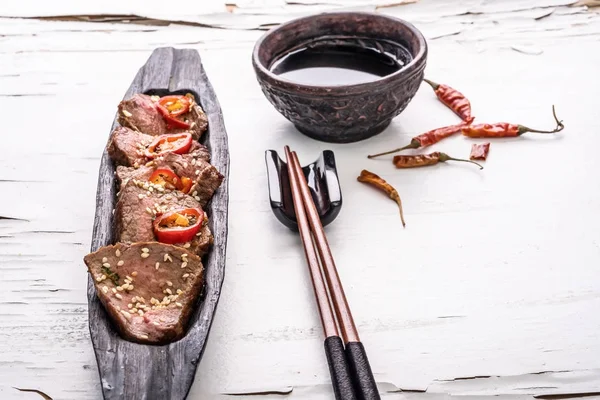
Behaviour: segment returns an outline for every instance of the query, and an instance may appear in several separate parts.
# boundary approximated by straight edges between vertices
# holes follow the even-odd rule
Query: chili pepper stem
[[[401,199],[398,193],[397,192],[390,196],[397,204],[398,204],[400,216],[403,227],[407,226],[404,219],[403,210]]]
[[[439,161],[441,162],[445,162],[449,160],[462,162],[466,162],[474,164],[480,167],[481,171],[484,167],[480,164],[474,161],[465,159],[460,159],[451,157],[445,153],[439,153]]]
[[[437,90],[440,85],[440,84],[437,83],[432,81],[425,78],[423,80],[427,83],[435,90]]]
[[[518,135],[522,135],[524,133],[528,132],[541,133],[550,134],[562,131],[564,129],[564,125],[562,120],[559,120],[556,114],[555,110],[555,106],[554,105],[552,106],[553,116],[557,124],[556,128],[555,129],[550,131],[542,130],[536,130],[522,125],[518,125]]]
[[[402,151],[408,149],[416,149],[420,147],[421,146],[419,141],[413,139],[409,144],[403,147],[388,151],[372,155],[368,155],[368,158],[371,159],[381,156],[390,154]]]

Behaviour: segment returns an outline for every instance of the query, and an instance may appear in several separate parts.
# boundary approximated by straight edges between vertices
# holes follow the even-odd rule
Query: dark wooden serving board
[[[196,370],[204,349],[219,298],[225,271],[227,230],[229,153],[227,136],[219,103],[202,65],[198,51],[189,49],[157,48],[139,71],[124,97],[128,98],[136,93],[161,94],[176,92],[192,92],[208,117],[208,130],[200,141],[210,149],[211,162],[226,178],[206,208],[214,238],[214,245],[203,261],[205,268],[205,284],[202,296],[195,308],[191,318],[186,336],[177,342],[163,346],[141,345],[124,340],[118,334],[96,295],[95,288],[91,276],[88,281],[89,327],[99,371],[104,399],[169,400],[185,399],[193,382]],[[96,210],[91,251],[114,242],[113,217],[117,188],[114,175],[115,167],[105,149],[101,161],[97,191]],[[112,130],[118,125],[115,117]]]

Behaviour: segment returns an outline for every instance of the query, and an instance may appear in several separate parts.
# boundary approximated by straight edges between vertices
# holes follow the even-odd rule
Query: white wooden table
[[[230,228],[226,277],[218,311],[189,399],[222,399],[226,393],[289,392],[292,399],[328,399],[331,395],[320,326],[298,237],[277,222],[268,205],[264,150],[293,146],[306,164],[327,148],[335,151],[344,197],[343,213],[326,229],[350,303],[384,398],[440,398],[450,395],[499,396],[512,399],[563,398],[600,394],[600,120],[598,110],[600,54],[600,15],[569,0],[485,1],[422,0],[412,4],[391,6],[390,1],[248,1],[227,7],[222,1],[187,3],[184,10],[165,11],[164,2],[53,2],[28,0],[0,4],[0,114],[3,120],[0,165],[0,336],[0,399],[35,399],[41,396],[12,388],[39,389],[55,399],[101,399],[100,384],[88,332],[85,255],[89,248],[94,212],[97,171],[116,106],[137,71],[155,47],[168,46],[198,48],[222,106],[231,143]],[[545,129],[552,127],[551,104],[555,105],[567,128],[555,137],[527,135],[517,139],[494,141],[484,171],[460,163],[416,170],[396,171],[389,161],[367,161],[366,154],[408,142],[413,135],[457,121],[424,84],[408,107],[383,134],[362,143],[339,145],[323,144],[300,135],[262,96],[250,63],[251,50],[262,29],[295,16],[341,7],[390,13],[413,22],[429,39],[428,77],[452,85],[470,97],[478,121],[511,121]],[[402,230],[393,201],[355,181],[362,167],[380,174],[398,188],[404,201],[407,227]],[[455,156],[467,157],[472,142],[458,135],[434,147]],[[111,22],[76,22],[97,14],[122,16]],[[66,22],[54,17],[76,14]]]

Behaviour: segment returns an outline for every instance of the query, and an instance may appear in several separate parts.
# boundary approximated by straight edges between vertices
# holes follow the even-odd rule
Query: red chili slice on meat
[[[173,117],[167,117],[163,115],[164,118],[167,123],[167,128],[170,129],[190,129],[191,125],[186,122],[177,119]]]
[[[189,112],[191,104],[190,98],[186,96],[176,95],[172,95],[170,96],[165,96],[159,99],[158,103],[162,111],[163,115],[170,116],[174,117]]]
[[[154,233],[158,241],[163,243],[172,244],[183,243],[190,242],[201,229],[204,217],[204,212],[198,208],[188,208],[170,212],[162,215],[157,216],[153,223]]]
[[[179,177],[175,172],[168,168],[157,168],[150,177],[149,181],[157,185],[160,185],[167,189],[172,190],[176,189],[182,192],[187,194],[190,190],[193,184],[192,179],[185,177]]]
[[[181,177],[180,181],[180,185],[177,189],[184,193],[189,193],[192,187],[193,183],[192,179],[185,177]]]
[[[171,96],[165,96],[159,99],[157,106],[158,109],[167,123],[169,128],[174,128],[189,129],[191,125],[186,122],[178,119],[176,117],[189,112],[191,105],[191,101],[188,96],[173,95]]]
[[[154,158],[162,154],[168,153],[170,152],[178,154],[184,154],[188,152],[192,144],[192,135],[189,133],[182,133],[178,134],[168,134],[157,136],[146,150],[146,156],[149,158]]]
[[[167,189],[174,190],[181,186],[181,180],[171,169],[167,168],[157,168],[150,177],[149,181],[157,185],[160,185]]]

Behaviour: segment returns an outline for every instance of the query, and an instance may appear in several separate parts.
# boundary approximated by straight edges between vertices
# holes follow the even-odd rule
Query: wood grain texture
[[[126,341],[119,336],[98,299],[92,278],[88,278],[89,327],[99,369],[104,399],[185,399],[190,388],[203,351],[219,298],[224,276],[227,234],[228,178],[229,161],[227,136],[219,103],[204,71],[197,51],[186,49],[160,48],[155,50],[135,78],[124,98],[128,98],[137,93],[158,93],[192,91],[208,116],[209,128],[201,141],[209,148],[212,158],[211,163],[225,176],[225,180],[208,205],[206,210],[210,218],[210,227],[214,236],[214,246],[205,259],[205,287],[203,295],[190,320],[188,333],[180,341],[164,346],[142,345]],[[114,177],[115,168],[105,149],[101,162],[98,182],[96,215],[94,225],[91,252],[114,242],[113,215],[117,189]],[[118,125],[115,119],[113,129]]]
[[[430,129],[456,123],[457,117],[437,100],[430,87],[422,86],[404,112],[381,134],[360,144],[328,145],[304,137],[264,98],[249,59],[259,31],[178,26],[144,26],[121,23],[63,22],[0,18],[0,107],[13,117],[3,119],[5,150],[0,158],[0,218],[0,236],[0,394],[2,400],[35,400],[40,395],[19,392],[12,387],[38,389],[60,400],[101,400],[102,393],[88,327],[87,273],[81,258],[90,250],[99,164],[115,108],[138,70],[157,46],[198,49],[225,116],[231,159],[227,273],[214,322],[188,400],[257,400],[256,391],[293,391],[283,399],[329,400],[333,397],[318,314],[297,235],[274,218],[268,199],[264,151],[290,145],[307,164],[325,149],[334,150],[345,206],[326,230],[383,399],[422,400],[456,399],[532,400],[537,396],[600,391],[600,269],[600,197],[599,172],[600,120],[597,116],[600,14],[580,7],[560,6],[565,0],[420,0],[413,4],[379,10],[413,22],[427,37],[429,48],[427,75],[458,88],[471,99],[474,113],[480,122],[508,121],[543,127],[552,124],[551,103],[568,126],[560,137],[531,136],[494,142],[483,172],[456,164],[409,171],[395,170],[389,160],[366,160],[365,154],[408,143],[411,137]],[[227,16],[203,16],[212,23],[275,22],[314,11],[312,6],[289,5],[286,9],[274,8],[271,1],[257,0]],[[363,167],[379,174],[396,187],[402,196],[408,225],[402,230],[393,202],[355,180]],[[58,15],[67,3],[111,11],[104,3],[22,1],[1,3],[0,8],[50,9]],[[457,135],[431,149],[467,157],[472,142]],[[524,54],[510,48],[518,43],[543,50],[541,55]],[[33,111],[40,124],[29,126]],[[201,6],[208,11],[213,0],[205,0]],[[248,393],[233,398],[223,393]]]

